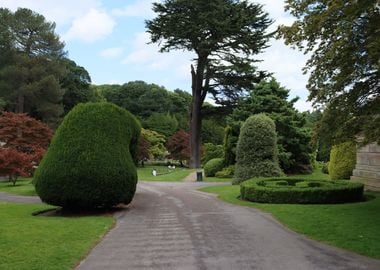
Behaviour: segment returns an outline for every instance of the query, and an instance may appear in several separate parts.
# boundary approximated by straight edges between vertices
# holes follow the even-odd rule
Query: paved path
[[[218,200],[212,195],[201,193],[194,190],[206,183],[146,183],[139,183],[138,191],[134,200],[127,211],[118,215],[117,225],[89,255],[78,267],[79,270],[158,269],[200,270],[205,269],[235,270],[244,269],[283,270],[341,270],[380,269],[380,261],[370,259],[312,241],[285,228],[268,215],[255,209],[227,204]]]
[[[0,192],[0,202],[4,202],[19,203],[32,203],[30,204],[37,203],[42,203],[39,197],[37,196],[25,196],[15,195],[7,193]]]

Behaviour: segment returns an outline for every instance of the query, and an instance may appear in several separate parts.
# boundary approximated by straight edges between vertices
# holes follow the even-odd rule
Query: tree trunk
[[[197,63],[197,67],[196,72],[191,64],[192,86],[192,101],[190,119],[190,149],[191,153],[190,162],[190,168],[201,168],[201,131],[202,121],[201,108],[207,93],[207,87],[203,86],[205,70],[207,66],[207,55],[199,55]],[[208,80],[206,77],[206,84],[208,87]]]
[[[201,97],[198,95],[194,95],[192,101],[190,131],[190,147],[191,151],[190,168],[200,168],[201,164],[200,145],[201,147],[201,108],[202,104]]]

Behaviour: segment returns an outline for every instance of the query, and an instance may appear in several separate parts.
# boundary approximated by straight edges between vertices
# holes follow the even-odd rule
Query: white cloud
[[[122,8],[117,8],[112,10],[112,14],[116,16],[135,17],[151,18],[154,17],[154,13],[152,9],[152,3],[157,1],[147,0],[138,0],[133,3]]]
[[[109,48],[105,49],[100,52],[100,56],[104,58],[110,59],[115,58],[119,56],[123,53],[124,49],[120,47],[112,47],[114,48]]]
[[[309,111],[313,111],[312,103],[304,100],[299,99],[301,100],[299,100],[295,103],[295,107],[298,111],[302,112]]]
[[[194,58],[194,54],[190,52],[178,51],[172,51],[169,53],[160,53],[157,44],[146,44],[150,41],[148,33],[143,32],[136,34],[132,46],[134,49],[126,58],[122,60],[122,64],[132,65],[134,69],[141,70],[148,70],[152,72],[157,71],[167,71],[167,80],[173,80],[174,78],[179,81],[188,82],[190,78],[190,69],[191,59]],[[163,81],[166,78],[162,78]]]
[[[63,35],[63,39],[67,41],[77,39],[86,42],[90,43],[103,38],[108,35],[111,34],[116,24],[112,17],[111,17],[106,13],[92,8],[83,16],[74,20],[70,28],[67,33]]]

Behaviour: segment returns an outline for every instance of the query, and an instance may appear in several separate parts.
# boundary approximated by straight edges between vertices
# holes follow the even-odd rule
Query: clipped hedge
[[[356,143],[349,141],[351,142],[346,142],[333,146],[330,153],[330,159],[328,167],[328,170],[331,180],[346,179],[350,179],[352,172],[355,167],[356,161]]]
[[[264,203],[296,203],[305,204],[336,203],[353,202],[362,200],[363,196],[364,185],[362,183],[347,181],[323,181],[311,180],[305,181],[301,179],[283,178],[259,178],[243,182],[240,186],[241,198],[250,201]]]
[[[275,124],[272,119],[264,114],[258,114],[250,117],[246,120],[241,129],[237,146],[236,155],[235,175],[234,176],[233,184],[237,184],[253,177],[270,177],[283,176],[283,172],[280,168],[278,158],[277,137]]]
[[[140,126],[134,116],[125,110],[115,105],[103,102],[105,103],[95,103],[79,104],[66,116],[53,137],[50,147],[35,173],[34,177],[36,192],[45,203],[68,208],[86,208],[109,207],[121,203],[129,203],[135,194],[137,179],[137,171],[134,163],[136,159],[137,143],[140,131]]]
[[[215,172],[216,173],[221,170],[222,170],[224,166],[224,162],[223,158],[214,158],[216,159],[212,159],[205,164],[204,167],[205,176],[210,177],[215,176]]]

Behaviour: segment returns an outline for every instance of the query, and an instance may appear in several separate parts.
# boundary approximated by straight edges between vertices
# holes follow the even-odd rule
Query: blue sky
[[[157,45],[147,44],[149,36],[145,31],[145,20],[155,17],[151,7],[153,0],[34,0],[0,0],[0,6],[15,10],[19,7],[29,8],[43,15],[50,21],[55,21],[57,25],[56,31],[64,41],[70,58],[88,70],[94,84],[115,83],[121,84],[133,80],[143,80],[149,83],[156,83],[172,90],[178,88],[190,91],[190,65],[193,54],[189,52],[178,51],[167,53],[159,53]],[[291,90],[291,97],[300,96],[296,106],[301,111],[311,109],[311,104],[306,101],[308,93],[306,89],[307,75],[302,75],[302,68],[307,60],[303,54],[284,45],[282,41],[272,40],[268,49],[256,58],[263,60],[258,66],[273,73],[277,80],[284,86]],[[276,0],[255,0],[263,5],[265,9],[276,22],[272,25],[272,30],[279,24],[289,24],[293,21],[292,17],[284,12],[284,1]]]

